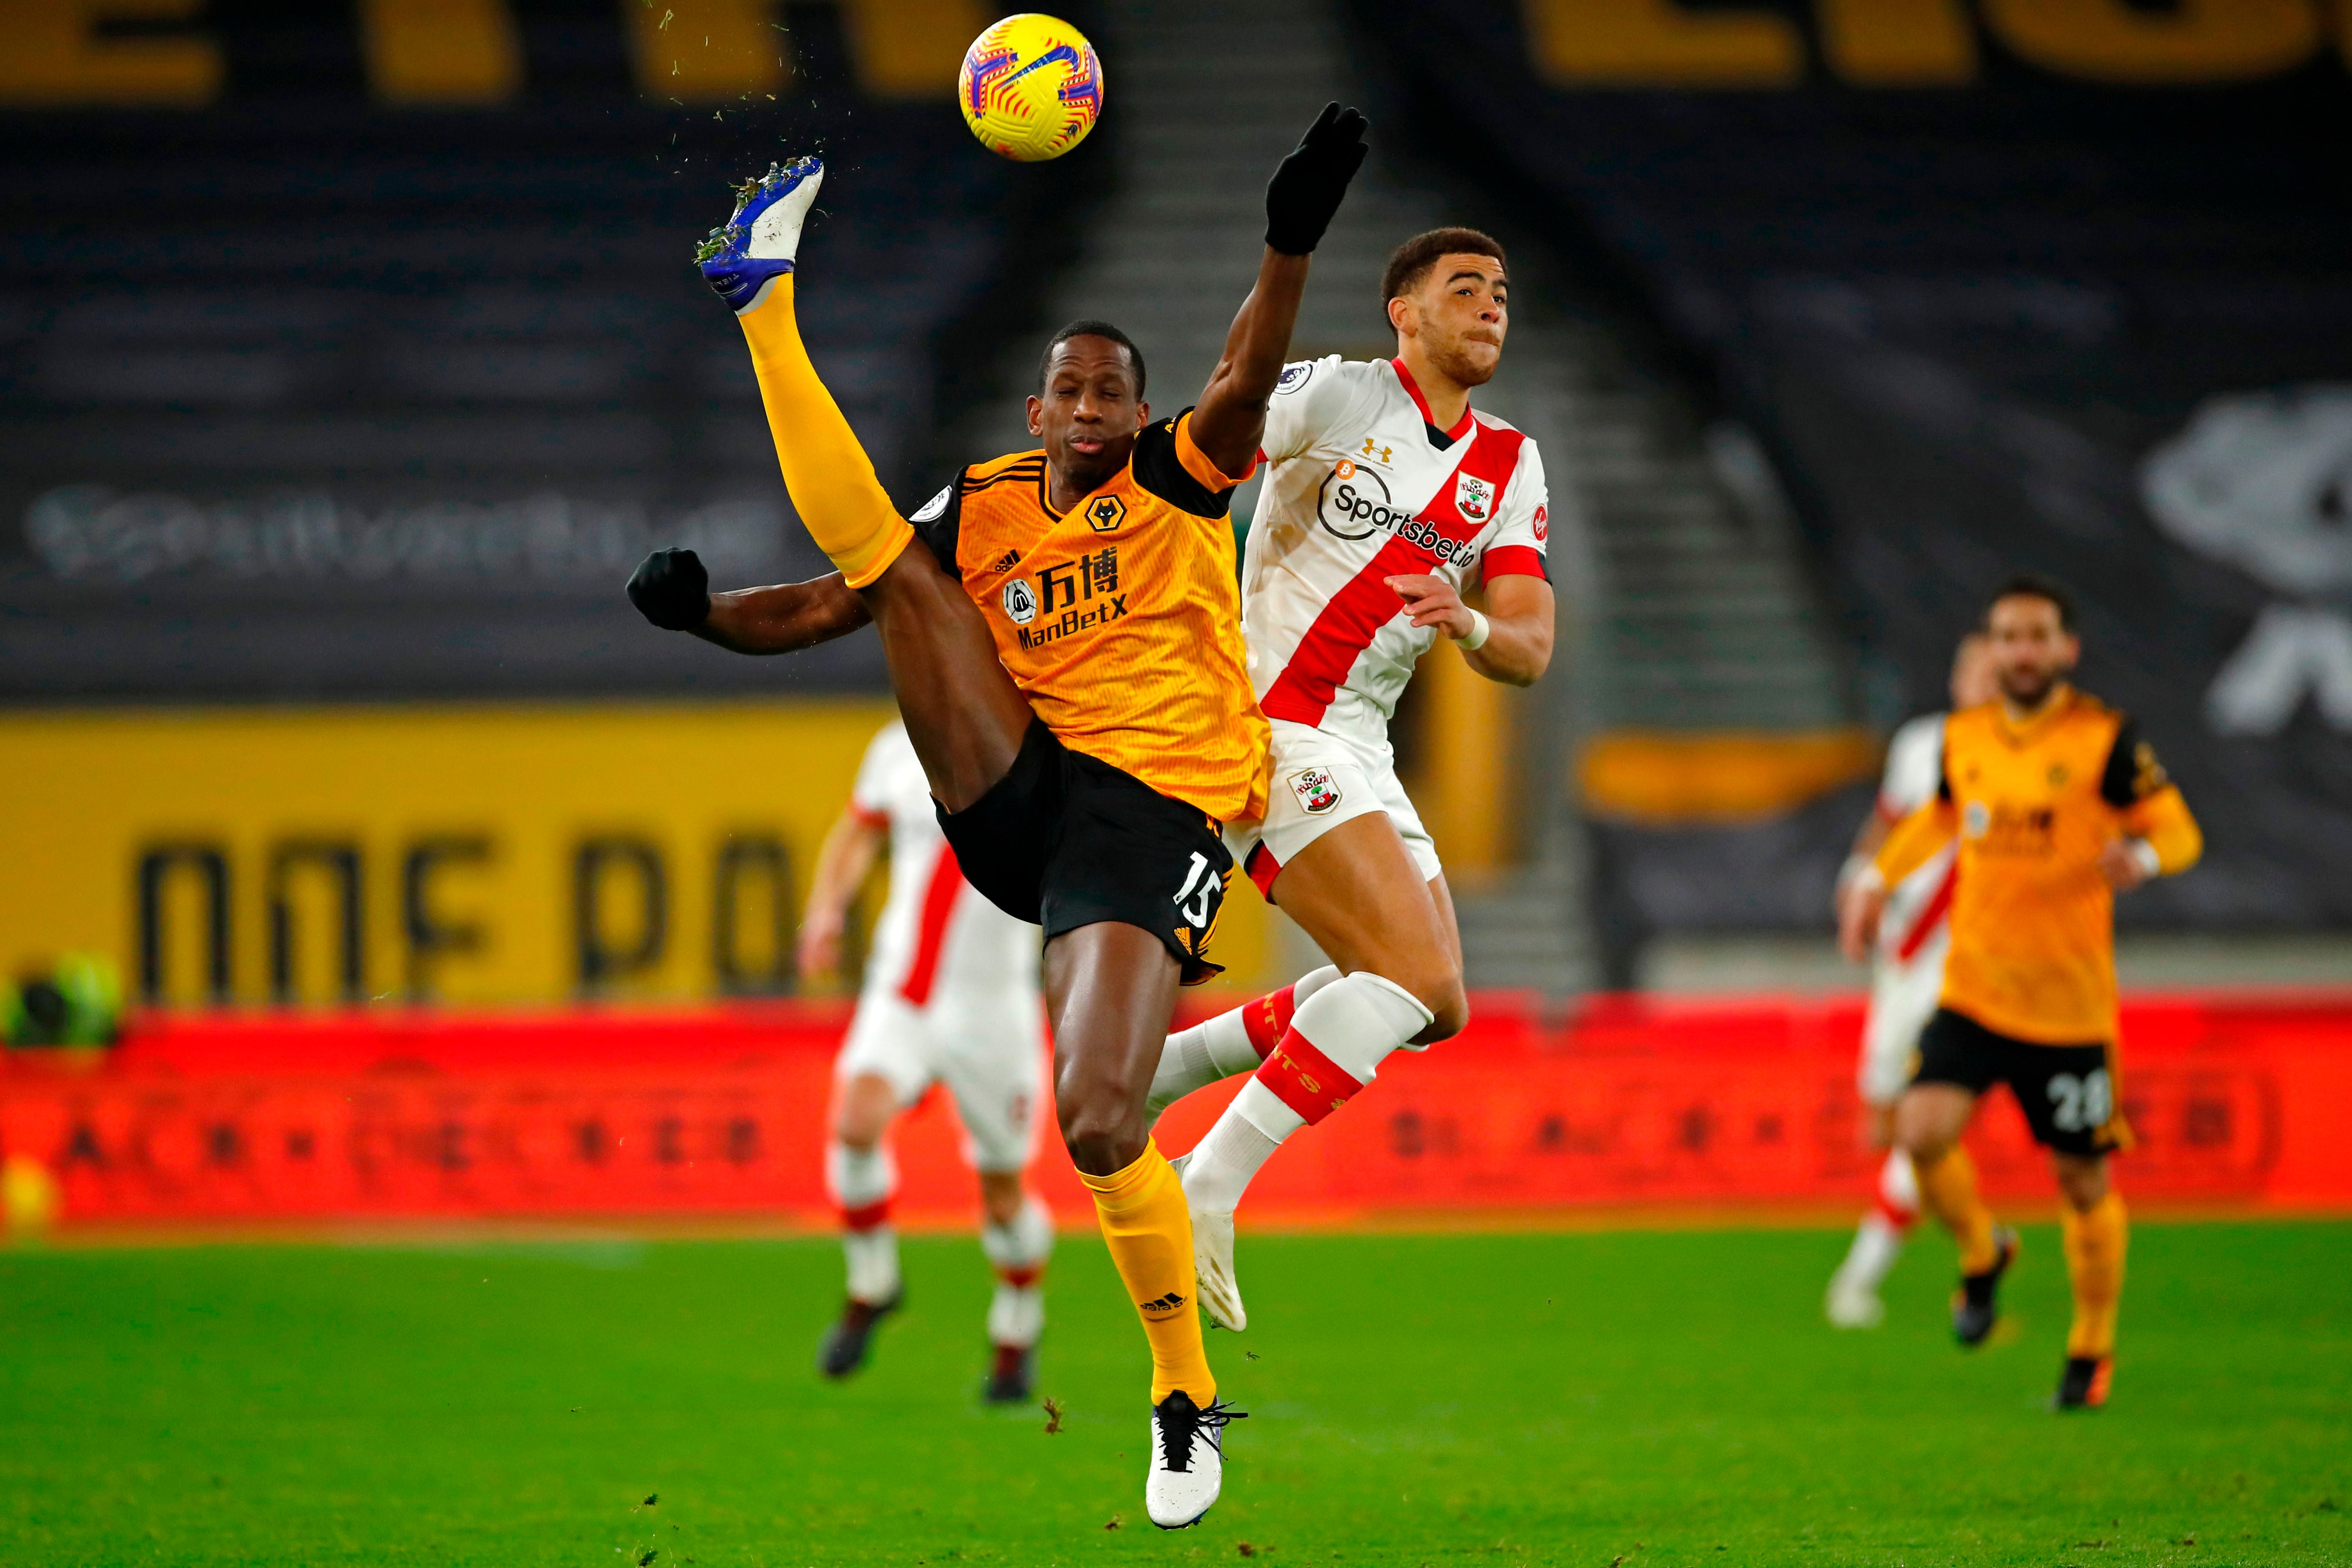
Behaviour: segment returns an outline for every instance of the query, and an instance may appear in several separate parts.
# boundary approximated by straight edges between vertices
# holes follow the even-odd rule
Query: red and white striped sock
[[[991,1301],[987,1321],[991,1341],[997,1345],[1024,1348],[1036,1342],[1044,1323],[1042,1279],[1055,1236],[1051,1214],[1033,1194],[1008,1225],[984,1224],[981,1238],[983,1252],[996,1271],[999,1282]]]
[[[1197,1207],[1231,1212],[1252,1179],[1277,1146],[1300,1127],[1318,1123],[1371,1081],[1381,1061],[1428,1026],[1433,1016],[1412,994],[1382,976],[1361,971],[1328,984],[1297,1010],[1288,1029],[1195,1150],[1183,1173],[1186,1194]]]
[[[1909,1233],[1918,1219],[1920,1201],[1915,1168],[1907,1153],[1898,1149],[1891,1152],[1882,1165],[1872,1207],[1860,1221],[1848,1254],[1837,1273],[1844,1289],[1874,1294],[1899,1258]]]
[[[887,1146],[878,1144],[860,1150],[833,1140],[826,1147],[825,1166],[828,1189],[841,1210],[847,1296],[856,1300],[875,1304],[890,1300],[901,1287],[896,1233],[888,1222],[890,1203],[897,1183],[896,1164]]]
[[[1301,977],[1296,983],[1168,1037],[1147,1100],[1149,1113],[1155,1118],[1170,1104],[1200,1089],[1243,1072],[1254,1071],[1289,1028],[1297,1008],[1340,976],[1337,967],[1326,965]]]

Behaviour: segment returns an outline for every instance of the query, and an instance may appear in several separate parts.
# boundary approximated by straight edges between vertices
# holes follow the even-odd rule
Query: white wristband
[[[1473,626],[1469,632],[1456,639],[1460,647],[1466,651],[1475,650],[1483,646],[1488,639],[1491,629],[1488,618],[1476,609],[1469,608],[1467,612],[1472,618]]]
[[[2160,858],[2155,847],[2147,839],[2135,837],[2126,840],[2127,849],[2141,870],[2144,878],[2153,879],[2160,875],[2161,869]]]

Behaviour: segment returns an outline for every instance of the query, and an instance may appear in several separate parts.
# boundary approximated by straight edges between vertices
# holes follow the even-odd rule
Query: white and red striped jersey
[[[1877,954],[1884,961],[1909,964],[1948,928],[1949,910],[1957,879],[1957,843],[1947,846],[1890,889],[1880,929]],[[1945,713],[1916,717],[1899,727],[1890,741],[1876,809],[1882,820],[1890,826],[1904,819],[1936,797],[1942,776]]]
[[[1243,574],[1244,627],[1254,684],[1265,716],[1337,731],[1361,744],[1386,748],[1388,721],[1417,661],[1440,633],[1409,626],[1386,576],[1431,573],[1459,586],[1513,573],[1546,577],[1547,491],[1536,443],[1504,421],[1469,409],[1450,431],[1436,429],[1419,389],[1401,361],[1351,362],[1334,357],[1286,365],[1270,402],[1262,451],[1268,467],[1245,552]]]
[[[1003,913],[967,884],[938,823],[926,777],[902,722],[893,720],[869,743],[853,787],[848,810],[860,819],[888,833],[891,854],[887,903],[876,927],[865,980],[866,991],[892,993],[920,1008],[940,994],[1034,990],[1038,987],[1039,928]]]

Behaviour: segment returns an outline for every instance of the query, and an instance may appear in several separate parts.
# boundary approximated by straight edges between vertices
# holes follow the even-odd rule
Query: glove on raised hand
[[[1362,140],[1368,122],[1360,110],[1328,102],[1295,150],[1282,161],[1269,183],[1266,196],[1268,225],[1265,238],[1270,248],[1286,255],[1301,256],[1313,252],[1369,152]]]
[[[650,552],[627,583],[627,595],[638,610],[656,626],[670,630],[688,631],[705,624],[710,610],[708,572],[693,549],[669,548]]]

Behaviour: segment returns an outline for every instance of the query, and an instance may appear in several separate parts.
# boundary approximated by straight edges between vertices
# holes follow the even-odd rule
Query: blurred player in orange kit
[[[1950,937],[1948,918],[1957,876],[1957,846],[1949,843],[1889,891],[1874,952],[1872,997],[1864,1025],[1857,1086],[1868,1112],[1871,1147],[1887,1152],[1878,1172],[1874,1203],[1859,1224],[1853,1245],[1825,1292],[1824,1313],[1834,1327],[1874,1327],[1884,1317],[1878,1289],[1898,1257],[1919,1210],[1916,1180],[1909,1155],[1893,1145],[1894,1111],[1916,1067],[1919,1036],[1937,1006]],[[1936,796],[1940,783],[1946,712],[1918,716],[1901,726],[1892,737],[1874,811],[1862,825],[1837,889],[1841,906],[1894,826]],[[1979,629],[1960,640],[1948,678],[1953,710],[1965,710],[1999,696],[1989,640]]]
[[[1958,836],[1958,872],[1941,1005],[1922,1036],[1919,1068],[1895,1111],[1896,1144],[1914,1160],[1924,1202],[1959,1240],[1963,1278],[1953,1306],[1954,1332],[1965,1346],[1982,1343],[1997,1318],[1997,1285],[2018,1252],[2014,1232],[1995,1226],[1957,1143],[1981,1093],[2006,1082],[2051,1161],[2065,1202],[2061,1215],[2075,1307],[2055,1407],[2096,1407],[2106,1401],[2128,1232],[2122,1197],[2110,1185],[2107,1154],[2131,1144],[2118,1101],[2118,1014],[2113,933],[2113,895],[2194,865],[2202,849],[2200,830],[2135,722],[2067,683],[2081,653],[2071,594],[2049,579],[2022,574],[2001,586],[1986,616],[2001,698],[1948,719],[1937,795],[1895,826],[1842,910],[1841,943],[1859,962],[1876,936],[1890,889]]]
[[[964,1131],[966,1157],[978,1174],[984,1215],[981,1247],[1000,1278],[986,1320],[994,1357],[982,1391],[991,1403],[1024,1403],[1034,1390],[1035,1349],[1044,1322],[1042,1276],[1055,1239],[1052,1216],[1022,1179],[1034,1152],[1036,1114],[1045,1102],[1038,928],[1005,914],[971,890],[938,825],[926,780],[902,722],[892,721],[869,743],[846,808],[827,835],[813,877],[799,942],[802,973],[823,973],[838,967],[846,910],[886,841],[891,853],[887,900],[877,924],[856,1017],[838,1058],[825,1178],[842,1214],[847,1280],[844,1310],[819,1349],[820,1371],[844,1377],[864,1364],[876,1327],[903,1301],[896,1236],[889,1220],[898,1172],[885,1139],[891,1121],[938,1082],[949,1088]]]

